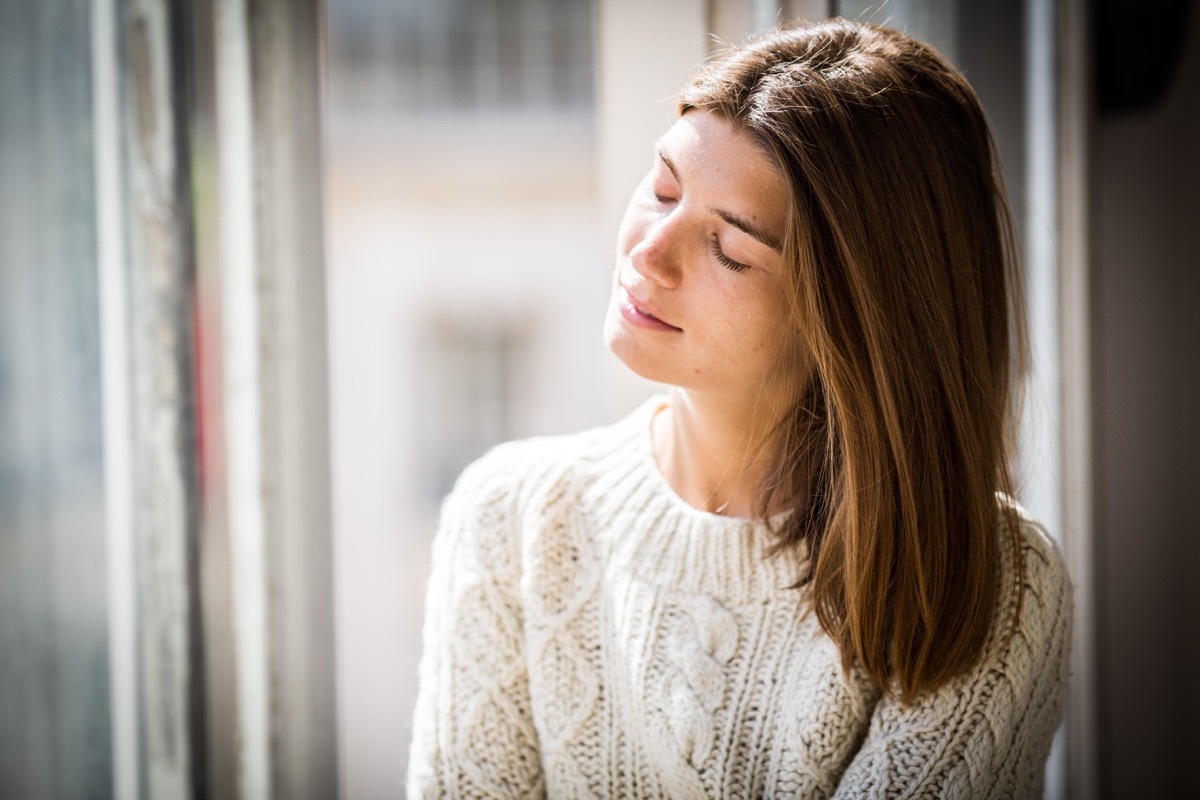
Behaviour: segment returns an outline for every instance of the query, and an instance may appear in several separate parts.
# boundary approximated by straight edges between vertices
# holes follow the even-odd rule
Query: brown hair
[[[718,113],[746,131],[775,161],[792,195],[784,245],[795,331],[809,375],[776,433],[774,471],[759,493],[762,514],[781,498],[798,510],[781,525],[775,551],[804,555],[813,607],[824,630],[839,646],[846,669],[857,664],[881,686],[906,700],[938,687],[978,662],[999,604],[1001,547],[1020,553],[1017,512],[996,493],[1012,494],[1011,458],[1016,401],[1026,360],[1023,309],[1012,224],[985,115],[966,79],[931,48],[889,28],[839,19],[767,34],[711,62],[681,93],[680,114],[694,108]]]

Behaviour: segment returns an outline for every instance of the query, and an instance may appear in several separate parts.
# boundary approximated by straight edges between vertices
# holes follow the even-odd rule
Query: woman
[[[1025,345],[1011,227],[984,114],[964,78],[927,47],[885,27],[837,20],[759,38],[712,63],[682,90],[679,119],[656,145],[652,169],[635,193],[621,226],[606,336],[614,353],[639,374],[674,387],[614,426],[576,435],[502,445],[468,469],[446,502],[434,553],[409,782],[414,796],[687,797],[1036,796],[1065,691],[1071,596],[1059,555],[1044,534],[1009,501],[1011,417]]]

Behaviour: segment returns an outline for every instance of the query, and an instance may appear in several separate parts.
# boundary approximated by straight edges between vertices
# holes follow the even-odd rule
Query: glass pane
[[[95,261],[89,6],[82,1],[45,4],[0,0],[0,281],[0,752],[0,796],[50,798],[108,797],[112,792],[100,391],[99,330]]]

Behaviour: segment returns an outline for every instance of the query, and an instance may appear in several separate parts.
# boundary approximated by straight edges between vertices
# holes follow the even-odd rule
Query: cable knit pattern
[[[410,797],[690,798],[1035,797],[1064,698],[1070,622],[1070,587],[1057,549],[1034,522],[1022,526],[1026,589],[1014,637],[1003,636],[1017,612],[1012,554],[1005,550],[1003,604],[979,666],[906,708],[856,671],[844,674],[837,651],[791,585],[798,575],[794,560],[761,556],[771,537],[764,523],[715,516],[690,507],[673,493],[654,464],[648,436],[657,399],[614,426],[573,436],[541,438],[501,446],[466,470],[445,505],[434,550],[409,777]]]
[[[666,683],[667,697],[663,706],[678,749],[694,767],[701,768],[712,754],[715,738],[715,724],[713,716],[724,700],[725,688],[725,666],[732,657],[737,640],[737,625],[733,615],[712,598],[704,595],[680,599],[682,626],[676,626],[668,648],[671,660],[669,676]]]

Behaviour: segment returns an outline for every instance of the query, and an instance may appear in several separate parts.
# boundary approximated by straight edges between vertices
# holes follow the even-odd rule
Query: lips
[[[619,303],[619,308],[623,317],[632,324],[648,329],[681,333],[682,329],[667,322],[660,317],[644,302],[637,298],[622,285]]]

